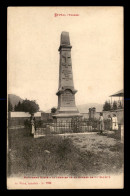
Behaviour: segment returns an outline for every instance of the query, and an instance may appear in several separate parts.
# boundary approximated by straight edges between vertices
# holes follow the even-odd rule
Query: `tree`
[[[103,111],[110,111],[111,107],[110,103],[106,101],[103,106]]]
[[[29,101],[31,100],[25,99],[25,101],[24,99],[22,103],[19,101],[17,105],[16,104],[14,108],[16,112],[17,111],[29,112],[30,114],[35,113],[38,111],[39,111],[39,106],[36,102],[35,100]]]
[[[19,101],[17,105],[15,105],[14,110],[17,111],[22,111],[22,103]]]
[[[51,113],[54,114],[55,113],[57,109],[54,107],[51,108]]]
[[[39,112],[39,106],[36,102],[35,100],[29,101],[31,100],[24,99],[26,100],[23,100],[21,107],[22,111],[27,112],[31,113],[29,114],[36,113],[38,110]]]
[[[17,105],[14,106],[14,111],[17,111]]]
[[[13,110],[13,107],[10,101],[8,103],[8,110],[9,112]]]
[[[115,100],[113,103],[113,110],[116,110],[117,108],[117,102]]]

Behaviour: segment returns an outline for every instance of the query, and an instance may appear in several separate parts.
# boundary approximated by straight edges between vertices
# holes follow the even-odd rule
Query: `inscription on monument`
[[[62,79],[68,81],[68,80],[72,80],[72,74],[71,70],[65,69],[67,70],[62,70]]]
[[[63,94],[62,95],[62,101],[64,106],[74,106],[75,105],[74,96],[70,90],[65,90]]]

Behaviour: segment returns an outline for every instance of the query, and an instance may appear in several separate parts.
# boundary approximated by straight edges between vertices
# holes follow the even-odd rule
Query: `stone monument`
[[[71,120],[73,116],[74,117],[80,117],[82,116],[79,112],[76,106],[75,101],[75,94],[77,91],[76,89],[75,91],[73,80],[72,66],[71,55],[71,50],[72,46],[70,44],[69,33],[67,32],[62,32],[61,35],[60,45],[59,50],[60,56],[59,75],[59,86],[58,91],[56,94],[58,97],[58,106],[57,111],[54,116],[52,117],[57,119],[57,121],[64,120]]]

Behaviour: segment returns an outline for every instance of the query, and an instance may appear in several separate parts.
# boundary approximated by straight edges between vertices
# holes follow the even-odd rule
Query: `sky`
[[[110,99],[108,96],[123,88],[123,11],[123,7],[117,7],[8,7],[7,30],[7,50],[8,82],[8,93],[17,95],[24,99],[26,98],[30,100],[36,100],[39,105],[41,110],[45,111],[58,104],[58,97],[55,95],[58,89],[59,69],[59,54],[58,50],[60,43],[60,36],[62,31],[66,31],[69,32],[70,40],[72,47],[71,53],[74,84],[75,89],[79,91],[75,94],[76,104],[78,105],[92,103],[98,103],[103,104],[105,101]],[[64,14],[67,16],[59,16],[55,17],[55,13],[60,14]],[[80,16],[68,16],[68,14],[77,14]]]

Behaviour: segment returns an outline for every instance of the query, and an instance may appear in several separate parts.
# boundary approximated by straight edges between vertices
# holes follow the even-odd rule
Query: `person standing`
[[[112,119],[111,115],[108,115],[108,130],[111,130],[112,128]]]
[[[103,132],[104,128],[104,124],[103,113],[100,113],[99,122],[99,128],[101,135]]]
[[[118,130],[118,122],[116,114],[113,114],[112,121],[112,130]]]
[[[31,126],[31,134],[34,135],[35,131],[35,119],[34,114],[31,114],[30,120]]]

